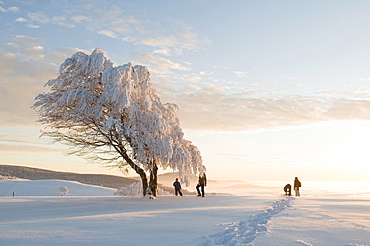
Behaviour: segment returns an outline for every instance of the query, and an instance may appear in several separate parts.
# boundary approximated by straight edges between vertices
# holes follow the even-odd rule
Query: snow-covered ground
[[[31,181],[15,179],[0,181],[0,245],[158,245],[193,245],[197,246],[214,245],[333,245],[355,246],[370,245],[370,202],[369,189],[353,190],[347,187],[335,190],[331,186],[318,188],[305,182],[301,192],[301,197],[281,197],[281,187],[274,184],[265,185],[261,184],[256,185],[239,182],[232,184],[224,182],[211,182],[206,189],[207,194],[204,198],[192,196],[177,197],[173,196],[161,196],[154,200],[140,197],[125,197],[113,196],[114,189],[85,185],[75,182],[52,180]],[[59,187],[67,186],[69,192],[61,197]],[[17,192],[13,198],[13,191]],[[225,193],[239,194],[230,195]]]

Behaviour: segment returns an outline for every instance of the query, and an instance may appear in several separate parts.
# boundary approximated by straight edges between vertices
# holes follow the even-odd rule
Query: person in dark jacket
[[[175,194],[177,197],[179,193],[180,196],[184,196],[183,195],[181,191],[181,185],[179,181],[178,182],[178,178],[176,178],[175,183],[174,181],[173,185],[175,188]]]
[[[207,181],[205,173],[201,173],[199,176],[198,183],[196,187],[196,188],[198,195],[196,196],[200,197],[200,196],[204,197],[205,193],[204,191],[204,187],[207,185]],[[199,189],[199,188],[201,188],[201,193]]]
[[[295,197],[296,196],[300,196],[300,192],[299,189],[301,186],[301,182],[297,179],[299,178],[295,177],[294,184]]]
[[[284,187],[285,195],[286,196],[291,196],[291,186],[292,185],[288,184]]]

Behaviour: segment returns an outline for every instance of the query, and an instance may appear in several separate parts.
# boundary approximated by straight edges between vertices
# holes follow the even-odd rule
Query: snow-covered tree
[[[100,49],[95,49],[91,55],[78,52],[61,64],[59,75],[56,79],[48,81],[45,86],[49,87],[50,92],[38,95],[33,106],[39,114],[39,121],[46,125],[42,135],[46,135],[58,142],[70,145],[70,154],[75,154],[111,167],[117,167],[126,173],[130,167],[142,178],[143,196],[148,185],[156,197],[158,167],[179,170],[181,181],[187,183],[189,175],[205,171],[199,150],[189,141],[185,140],[176,115],[177,106],[173,104],[162,104],[151,85],[149,70],[142,66],[133,66],[129,63],[115,68],[112,62],[108,60]],[[149,182],[146,175],[150,177]]]

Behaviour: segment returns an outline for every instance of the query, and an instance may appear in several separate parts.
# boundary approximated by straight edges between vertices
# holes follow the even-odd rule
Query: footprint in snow
[[[273,216],[290,207],[290,202],[293,198],[283,198],[272,203],[271,207],[259,213],[241,221],[237,223],[234,223],[229,226],[222,232],[210,235],[204,237],[206,241],[204,241],[197,246],[205,246],[226,245],[230,246],[247,245],[252,245],[253,240],[257,237],[258,234],[263,233],[267,230],[267,224],[271,218]]]

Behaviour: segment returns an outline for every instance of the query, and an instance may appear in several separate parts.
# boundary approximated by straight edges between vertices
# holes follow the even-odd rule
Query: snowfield
[[[115,189],[86,185],[75,182],[56,180],[42,180],[34,181],[16,179],[0,181],[0,245],[156,245],[193,245],[197,246],[216,245],[330,245],[358,246],[363,245],[370,245],[370,197],[367,189],[355,194],[343,191],[337,192],[317,189],[301,190],[302,197],[281,197],[281,188],[271,186],[239,185],[241,189],[231,192],[237,195],[216,192],[226,185],[222,182],[206,188],[207,194],[205,198],[193,196],[176,197],[172,195],[160,196],[154,200],[141,197],[128,197],[114,196]],[[67,186],[69,192],[61,197],[59,187]],[[13,191],[17,192],[13,198]]]

